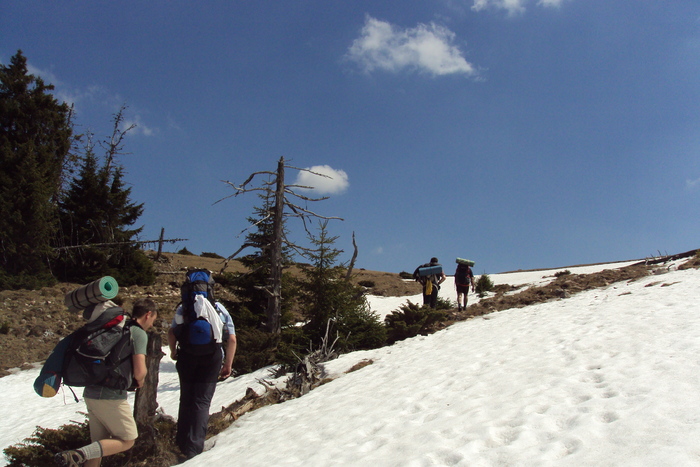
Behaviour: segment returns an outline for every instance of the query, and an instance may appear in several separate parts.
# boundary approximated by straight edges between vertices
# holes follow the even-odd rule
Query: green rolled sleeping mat
[[[117,281],[110,276],[104,276],[65,295],[64,303],[70,311],[81,311],[90,306],[96,304],[110,300],[117,296],[119,288]]]
[[[456,258],[456,263],[466,265],[472,267],[475,265],[475,262],[468,259],[458,258]]]

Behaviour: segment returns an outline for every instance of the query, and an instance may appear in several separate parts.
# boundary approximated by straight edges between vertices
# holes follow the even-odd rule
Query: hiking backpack
[[[197,296],[201,296],[210,302],[216,310],[214,295],[214,286],[215,282],[210,271],[202,269],[187,271],[185,282],[181,285],[181,300],[183,323],[177,326],[174,330],[180,349],[185,352],[194,355],[210,355],[222,346],[215,340],[212,325],[206,318],[197,316],[195,309],[195,300]]]
[[[424,280],[425,275],[421,274],[421,270],[425,268],[430,266],[430,263],[426,263],[419,266],[414,270],[413,274],[413,278],[415,281],[423,283],[425,279]]]
[[[97,385],[120,390],[132,388],[133,378],[132,356],[134,349],[130,327],[136,323],[119,307],[114,306],[106,309],[93,321],[86,324],[72,334],[70,341],[65,351],[61,373],[63,381],[66,385],[78,387]]]
[[[467,285],[467,286],[471,284],[470,277],[473,277],[473,273],[471,272],[471,268],[465,264],[459,264],[456,271],[455,276],[455,284],[458,285]]]
[[[443,271],[441,264],[427,263],[420,266],[414,271],[413,276],[415,281],[421,282],[421,284],[425,284],[429,282],[437,283],[438,279],[441,275]]]

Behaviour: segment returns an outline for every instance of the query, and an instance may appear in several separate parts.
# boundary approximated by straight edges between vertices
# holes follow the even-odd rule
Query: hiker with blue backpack
[[[181,289],[182,302],[177,309],[168,333],[168,342],[172,359],[175,360],[180,382],[180,400],[178,414],[176,442],[184,458],[191,459],[203,451],[209,416],[210,405],[219,379],[230,377],[237,344],[234,325],[230,315],[223,305],[214,299],[214,281],[210,271],[198,269],[188,271]]]
[[[98,323],[102,320],[118,321],[127,330],[121,333],[120,341],[112,347],[112,353],[124,355],[119,365],[111,368],[100,384],[88,383],[95,374],[78,363],[73,367],[72,354],[68,351],[64,365],[63,374],[65,385],[85,386],[83,395],[88,411],[89,428],[92,443],[75,450],[64,451],[56,454],[55,459],[58,465],[73,467],[80,466],[99,467],[102,457],[113,455],[132,448],[138,435],[137,426],[131,409],[127,400],[127,390],[142,387],[147,373],[146,359],[148,339],[147,331],[153,326],[158,314],[156,304],[150,299],[144,298],[134,302],[131,318],[124,322],[125,312],[110,300],[88,307],[84,313],[89,323]],[[77,343],[81,334],[75,333]]]
[[[446,276],[443,271],[442,267],[439,263],[437,258],[433,257],[430,262],[417,267],[413,274],[414,279],[422,284],[423,292],[423,306],[429,306],[432,308],[436,308],[437,304],[438,292],[442,283],[446,280]]]

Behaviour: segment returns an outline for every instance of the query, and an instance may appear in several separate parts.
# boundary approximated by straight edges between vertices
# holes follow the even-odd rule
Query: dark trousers
[[[432,291],[433,292],[429,295],[425,293],[425,285],[423,291],[423,302],[424,306],[428,305],[432,308],[436,308],[437,304],[438,292],[438,286],[433,283]]]
[[[201,356],[194,356],[184,353],[179,354],[176,366],[178,372],[180,384],[180,398],[177,427],[176,443],[184,455],[189,459],[199,454],[203,451],[209,416],[209,411],[212,398],[214,394],[222,363],[222,353],[218,351],[211,355]]]

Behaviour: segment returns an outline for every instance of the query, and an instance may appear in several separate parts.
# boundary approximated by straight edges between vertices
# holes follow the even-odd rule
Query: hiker
[[[475,285],[473,272],[468,264],[458,263],[455,273],[455,284],[457,295],[458,310],[461,311],[462,309],[466,310],[467,306],[469,289],[470,285],[473,293],[475,290]]]
[[[104,386],[94,385],[85,387],[83,394],[88,411],[89,426],[92,443],[75,450],[64,451],[56,454],[55,459],[58,465],[74,467],[74,466],[99,467],[103,457],[113,455],[128,450],[133,446],[138,435],[136,423],[127,399],[127,390],[115,389]],[[148,337],[146,332],[152,327],[158,315],[157,306],[152,299],[142,298],[133,303],[130,328],[133,345],[133,353],[131,358],[135,387],[142,387],[147,373],[146,360]],[[113,302],[107,301],[95,306],[107,307],[116,306]]]
[[[420,282],[423,287],[423,306],[429,305],[432,308],[436,308],[438,293],[440,286],[446,279],[446,277],[436,257],[432,257],[430,262],[420,266],[415,270],[413,275],[415,280]]]
[[[168,333],[168,342],[172,359],[175,360],[180,383],[180,398],[177,425],[176,443],[185,459],[191,459],[202,452],[208,425],[210,404],[214,394],[217,381],[230,376],[237,345],[234,324],[229,313],[221,303],[215,301],[212,303],[202,295],[195,295],[193,306],[197,309],[197,316],[205,316],[210,325],[214,344],[211,351],[196,349],[186,336],[187,332],[183,327],[192,324],[186,321],[187,313],[185,306],[186,300],[183,283],[183,303],[178,306]]]

